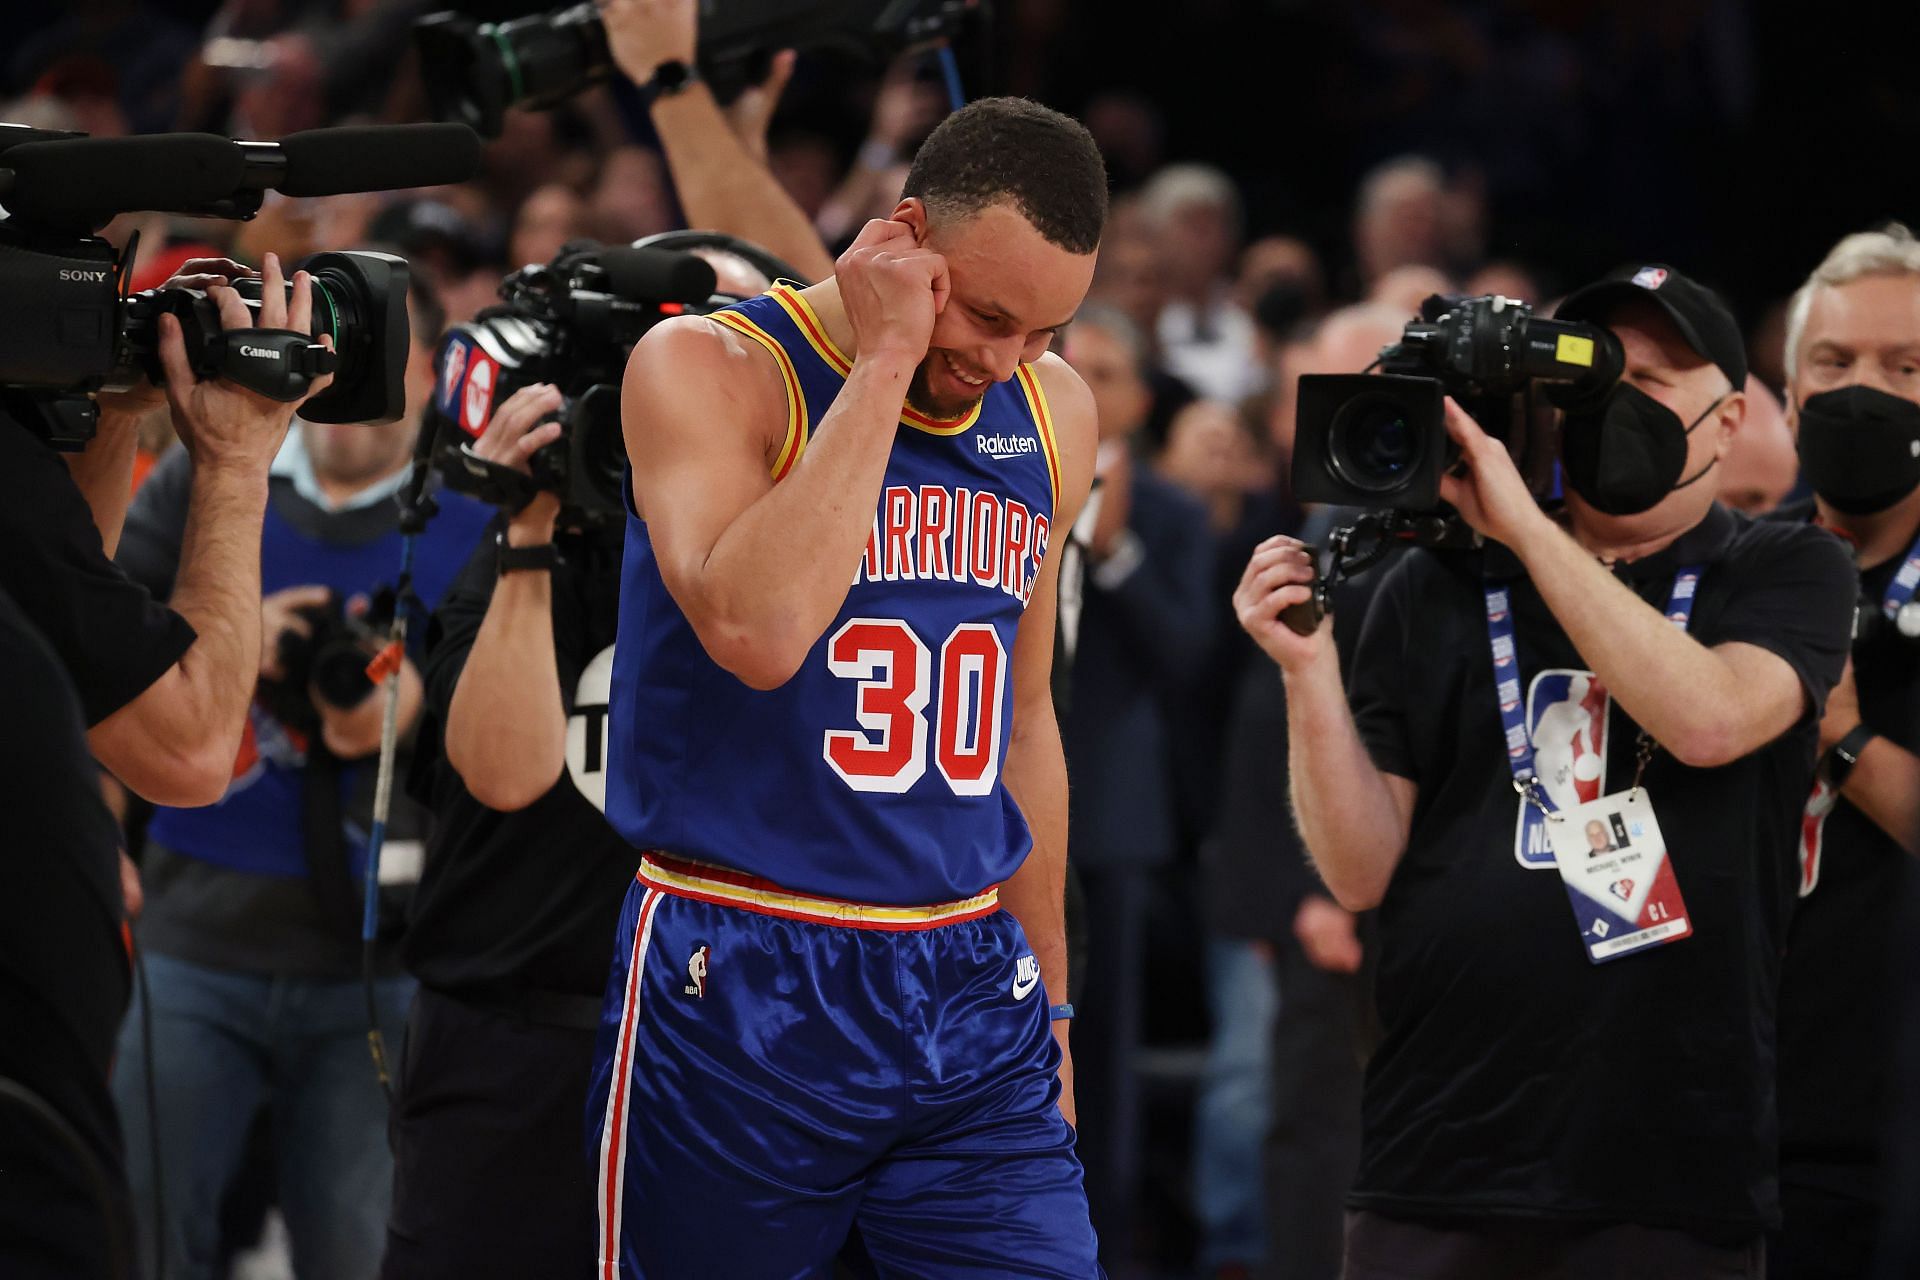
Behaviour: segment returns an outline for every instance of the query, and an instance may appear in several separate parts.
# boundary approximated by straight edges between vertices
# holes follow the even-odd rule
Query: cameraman
[[[158,803],[209,804],[223,792],[239,742],[259,656],[259,536],[265,504],[267,470],[296,409],[223,380],[195,381],[177,320],[167,315],[160,320],[160,357],[167,376],[164,394],[151,388],[101,399],[100,429],[86,451],[63,467],[54,450],[16,422],[0,424],[0,582],[65,663],[81,702],[91,752],[132,790]],[[191,492],[182,492],[184,552],[170,608],[162,606],[110,562],[127,507],[138,421],[164,403],[195,469]],[[258,320],[227,282],[247,270],[224,260],[193,260],[168,286],[204,288],[216,302],[224,329],[310,327],[311,281],[298,271],[289,301],[277,257],[267,255]],[[326,389],[329,377],[316,381],[310,395]]]
[[[1905,902],[1920,886],[1913,855],[1920,852],[1920,607],[1912,603],[1920,556],[1920,240],[1899,224],[1840,240],[1795,296],[1789,312],[1786,359],[1800,458],[1815,496],[1778,513],[1781,520],[1830,528],[1852,547],[1858,567],[1859,612],[1851,660],[1821,722],[1821,780],[1809,800],[1801,847],[1800,901],[1793,917],[1780,993],[1779,1038],[1783,1230],[1775,1245],[1775,1275],[1788,1278],[1868,1276],[1888,1202],[1886,1180],[1895,1110],[1894,1073],[1901,992],[1890,967]]]
[[[619,913],[641,857],[604,819],[604,742],[624,534],[619,523],[557,529],[558,499],[544,492],[495,527],[508,552],[483,541],[433,617],[425,673],[425,734],[440,733],[443,748],[416,777],[436,820],[401,953],[420,984],[410,1018],[394,1113],[395,1183],[382,1277],[586,1275],[597,1250],[593,1168],[582,1152],[591,1061]],[[548,385],[523,386],[499,405],[472,451],[484,459],[525,472],[533,453],[560,438],[560,394]],[[771,283],[730,254],[702,254],[715,267],[719,292],[753,297]]]
[[[416,424],[433,390],[438,305],[416,278],[409,291],[412,338],[403,415],[390,425],[300,423],[272,464],[258,553],[266,596],[255,582],[251,610],[267,639],[252,656],[258,689],[219,804],[201,809],[160,808],[149,824],[142,940],[152,1003],[152,1062],[144,1050],[137,1015],[123,1029],[113,1090],[129,1137],[129,1169],[146,1249],[159,1234],[170,1275],[205,1276],[218,1262],[220,1203],[241,1161],[256,1108],[270,1101],[279,1194],[301,1277],[366,1277],[377,1267],[390,1182],[384,1099],[367,1051],[369,998],[363,989],[359,897],[375,769],[385,704],[363,672],[380,640],[353,622],[363,599],[396,574],[402,556],[396,495],[407,476]],[[174,567],[192,546],[188,494],[198,481],[195,457],[175,453],[160,463],[133,503],[119,555],[123,566],[158,595],[180,590]],[[490,512],[473,500],[447,493],[415,549],[414,590],[430,608],[481,535]],[[389,945],[375,949],[372,988],[382,1027],[398,1028],[412,989]],[[392,867],[424,828],[424,815],[402,803],[390,823]],[[409,661],[400,670],[402,732],[418,713],[420,681]],[[157,1129],[167,1222],[152,1222],[153,1133]],[[146,1114],[149,1072],[159,1114]]]
[[[1407,553],[1386,577],[1369,609],[1346,690],[1328,626],[1302,638],[1278,620],[1281,609],[1308,599],[1312,567],[1297,540],[1272,538],[1256,552],[1235,596],[1239,618],[1285,675],[1295,811],[1327,887],[1350,910],[1379,907],[1379,1045],[1364,1083],[1362,1163],[1349,1202],[1345,1274],[1354,1279],[1545,1274],[1762,1275],[1765,1230],[1778,1219],[1773,1091],[1773,998],[1793,890],[1793,847],[1825,697],[1841,675],[1856,584],[1842,546],[1820,530],[1744,520],[1715,503],[1716,465],[1743,420],[1746,358],[1734,319],[1715,295],[1667,267],[1640,267],[1576,291],[1558,317],[1603,323],[1624,346],[1625,373],[1604,398],[1563,416],[1564,522],[1540,509],[1505,447],[1448,401],[1445,427],[1461,452],[1441,494],[1488,543],[1476,554]],[[1633,862],[1580,858],[1582,827],[1598,808],[1632,818]],[[1610,930],[1598,910],[1610,887],[1625,905]]]

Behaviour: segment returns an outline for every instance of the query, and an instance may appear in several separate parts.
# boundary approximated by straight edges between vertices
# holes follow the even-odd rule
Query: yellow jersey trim
[[[1057,442],[1052,424],[1049,405],[1037,373],[1029,363],[1018,366],[1017,376],[1026,394],[1044,451],[1053,499],[1053,509],[1057,516],[1059,510],[1061,483],[1061,473]]]
[[[711,314],[710,318],[757,342],[773,356],[780,368],[787,395],[789,413],[786,434],[771,470],[776,483],[788,474],[803,452],[808,440],[808,415],[803,391],[790,357],[782,345],[750,319],[736,312],[722,311]]]

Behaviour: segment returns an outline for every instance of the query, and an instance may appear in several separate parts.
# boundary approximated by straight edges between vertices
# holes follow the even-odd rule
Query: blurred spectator
[[[581,235],[586,208],[578,194],[564,185],[550,184],[533,192],[518,209],[508,243],[507,266],[516,270],[528,264],[549,262],[555,257],[563,245]]]
[[[1721,503],[1752,516],[1764,515],[1780,505],[1797,484],[1800,469],[1794,441],[1781,403],[1756,375],[1750,374],[1747,383],[1748,412],[1721,464],[1724,472],[1720,482]]]
[[[1275,352],[1303,322],[1320,314],[1326,305],[1326,283],[1320,260],[1310,245],[1294,236],[1268,236],[1251,244],[1241,256],[1236,291],[1238,303],[1253,319],[1256,327],[1256,349],[1261,366],[1270,373]]]
[[[1364,301],[1385,306],[1406,318],[1418,315],[1425,299],[1436,294],[1446,295],[1458,292],[1453,282],[1438,269],[1421,265],[1403,265],[1386,272],[1375,281]]]
[[[1100,94],[1089,101],[1080,116],[1105,157],[1110,180],[1115,192],[1128,192],[1142,185],[1164,162],[1166,126],[1161,114],[1152,102],[1138,93],[1124,91]]]
[[[603,158],[599,175],[586,201],[586,226],[593,237],[607,243],[628,243],[678,226],[673,213],[665,166],[659,154],[647,147],[629,146],[616,149]]]
[[[1142,433],[1150,449],[1163,446],[1174,415],[1195,398],[1195,389],[1164,366],[1155,337],[1156,325],[1169,296],[1168,275],[1161,252],[1151,236],[1139,231],[1114,231],[1110,220],[1109,232],[1103,241],[1089,301],[1115,310],[1125,316],[1146,348],[1145,377],[1151,398]]]
[[[1249,427],[1245,415],[1235,406],[1211,400],[1199,400],[1183,408],[1174,418],[1166,445],[1154,463],[1160,474],[1205,506],[1213,533],[1223,537],[1238,528],[1249,497],[1274,483],[1273,467]]]
[[[1156,321],[1158,345],[1167,369],[1205,396],[1233,402],[1260,388],[1252,322],[1233,297],[1230,275],[1243,233],[1239,192],[1225,173],[1205,165],[1177,164],[1162,170],[1143,189],[1140,206],[1162,256],[1169,296]]]
[[[60,96],[56,86],[35,83],[57,72],[66,59],[86,59],[111,69],[123,130],[142,133],[163,131],[175,126],[180,69],[188,60],[196,42],[194,31],[155,6],[136,0],[85,0],[64,7],[64,15],[16,44],[5,59],[9,89]]]
[[[833,141],[821,132],[801,129],[781,129],[771,138],[767,164],[782,187],[808,217],[816,221],[837,188],[841,172],[841,159]]]
[[[1437,163],[1424,157],[1408,155],[1389,160],[1367,173],[1360,186],[1354,215],[1353,234],[1358,283],[1369,295],[1382,276],[1398,267],[1415,266],[1443,268],[1447,262],[1445,211],[1447,188],[1443,171]]]
[[[1118,312],[1089,304],[1067,332],[1065,354],[1094,394],[1100,429],[1098,505],[1086,541],[1087,566],[1074,661],[1072,699],[1061,730],[1074,781],[1069,840],[1087,898],[1090,957],[1075,1029],[1076,1092],[1088,1100],[1079,1139],[1095,1225],[1109,1262],[1127,1254],[1140,1170],[1140,1098],[1131,1060],[1139,1044],[1147,976],[1141,969],[1151,870],[1172,860],[1178,841],[1179,804],[1167,709],[1184,696],[1209,647],[1211,545],[1203,508],[1133,458],[1149,401],[1143,377],[1145,338]]]
[[[916,69],[921,60],[916,57],[899,59],[889,70],[875,97],[869,130],[841,184],[820,209],[815,225],[830,247],[850,241],[867,220],[886,216],[898,202],[908,160],[945,112],[946,102],[938,86],[918,76]]]
[[[419,199],[392,204],[374,220],[370,232],[375,241],[394,245],[435,292],[448,324],[465,323],[483,308],[495,302],[501,277],[497,242],[452,204],[441,200]],[[451,198],[474,189],[442,189]]]
[[[1461,290],[1467,296],[1497,295],[1538,305],[1547,301],[1537,280],[1527,267],[1515,260],[1496,260],[1485,264],[1468,277]]]

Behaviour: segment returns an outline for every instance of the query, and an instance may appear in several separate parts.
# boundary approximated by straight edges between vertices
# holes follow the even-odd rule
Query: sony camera
[[[713,266],[691,253],[649,246],[605,246],[588,240],[568,243],[551,263],[529,266],[508,276],[500,288],[503,301],[444,334],[436,358],[437,384],[425,417],[435,464],[450,487],[514,510],[543,490],[558,494],[573,519],[619,519],[625,456],[619,413],[620,386],[629,352],[649,328],[668,316],[712,310],[716,284]],[[482,434],[496,407],[519,388],[538,383],[550,383],[562,391],[561,436],[530,459],[531,476],[478,458],[469,447]]]
[[[415,42],[435,117],[465,123],[487,136],[498,136],[507,107],[549,108],[616,74],[597,5],[589,2],[500,24],[479,24],[455,11],[427,15],[415,24]],[[722,102],[764,79],[772,53],[781,49],[834,47],[879,60],[954,36],[981,0],[700,0],[698,55],[701,74]]]
[[[1624,360],[1618,339],[1598,325],[1541,318],[1525,303],[1498,296],[1452,298],[1435,295],[1423,304],[1421,318],[1407,324],[1399,341],[1381,350],[1377,374],[1308,375],[1300,377],[1292,471],[1293,494],[1302,501],[1427,513],[1438,509],[1440,477],[1459,457],[1444,425],[1443,397],[1451,396],[1487,431],[1504,442],[1538,495],[1551,488],[1555,455],[1549,419],[1528,393],[1539,382],[1549,404],[1565,409],[1605,394],[1619,378]]]
[[[164,381],[158,355],[159,319],[171,313],[181,324],[189,364],[198,378],[224,377],[283,403],[301,399],[318,377],[331,373],[335,382],[303,407],[303,416],[315,422],[391,422],[404,412],[404,372],[409,349],[406,262],[385,253],[318,253],[295,265],[313,276],[310,331],[253,328],[223,332],[215,301],[198,289],[168,288],[129,293],[138,236],[122,250],[92,233],[118,213],[145,209],[242,219],[257,213],[266,189],[310,196],[460,180],[477,169],[479,142],[463,125],[319,129],[271,143],[236,141],[204,133],[106,139],[8,126],[0,127],[0,287],[9,303],[0,315],[0,396],[23,422],[60,449],[84,449],[98,420],[92,393]],[[260,314],[261,281],[244,278],[233,285],[254,315]]]

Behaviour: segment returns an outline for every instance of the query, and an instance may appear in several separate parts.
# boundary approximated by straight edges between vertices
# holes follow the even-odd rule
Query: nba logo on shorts
[[[690,981],[684,988],[684,994],[704,998],[708,970],[709,948],[708,944],[700,944],[694,949],[687,963],[687,968]]]
[[[1536,774],[1553,809],[1563,810],[1594,800],[1605,793],[1609,698],[1605,685],[1592,672],[1550,668],[1536,675],[1528,692],[1526,722],[1534,752]],[[1555,861],[1544,823],[1546,818],[1535,805],[1521,803],[1517,822],[1515,856],[1525,867],[1552,867]]]

